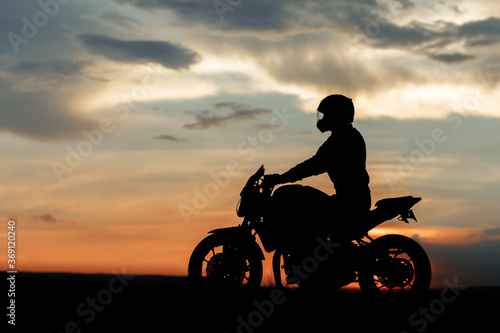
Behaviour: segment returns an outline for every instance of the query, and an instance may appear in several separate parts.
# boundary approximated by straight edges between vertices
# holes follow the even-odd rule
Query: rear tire
[[[243,287],[247,289],[259,287],[261,283],[263,272],[262,262],[258,255],[253,253],[246,248],[242,248],[232,244],[230,240],[217,234],[213,234],[208,236],[199,243],[194,250],[189,260],[188,273],[190,284],[195,289],[234,289],[239,287]]]
[[[363,264],[358,274],[358,279],[360,287],[363,293],[374,296],[389,296],[394,295],[417,296],[421,296],[425,295],[429,288],[431,281],[431,267],[430,262],[426,253],[418,243],[412,239],[401,235],[386,235],[376,239],[367,246],[368,258]]]

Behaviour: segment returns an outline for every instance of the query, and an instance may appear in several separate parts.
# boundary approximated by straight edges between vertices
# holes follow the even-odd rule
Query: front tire
[[[426,253],[418,243],[412,239],[401,235],[386,235],[376,239],[368,245],[368,258],[358,273],[358,279],[360,287],[363,293],[375,296],[385,296],[402,294],[410,296],[422,296],[428,291],[431,280],[431,267],[430,262]]]
[[[272,260],[272,266],[274,279],[276,287],[282,290],[286,290],[290,287],[289,285],[286,281],[286,274],[284,268],[284,256],[281,250],[277,249],[274,254]]]
[[[262,261],[258,256],[246,248],[238,246],[222,235],[214,234],[208,236],[199,243],[194,250],[190,258],[188,269],[188,274],[191,286],[196,289],[208,289],[212,288],[223,289],[232,289],[240,287],[251,288],[256,288],[260,286],[263,273]]]

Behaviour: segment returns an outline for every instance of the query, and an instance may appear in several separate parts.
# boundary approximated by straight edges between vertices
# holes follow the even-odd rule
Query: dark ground
[[[308,294],[296,291],[283,294],[275,288],[261,288],[252,294],[234,292],[229,294],[197,293],[190,289],[186,277],[96,275],[41,273],[18,273],[16,277],[16,331],[9,324],[10,332],[69,332],[239,332],[243,333],[260,332],[420,332],[473,332],[498,331],[497,320],[500,308],[500,287],[484,288],[468,288],[464,290],[432,290],[418,303],[399,300],[383,301],[368,298],[357,292],[342,291]],[[4,300],[2,320],[7,321],[8,292],[7,273],[1,272],[0,276],[4,283]]]

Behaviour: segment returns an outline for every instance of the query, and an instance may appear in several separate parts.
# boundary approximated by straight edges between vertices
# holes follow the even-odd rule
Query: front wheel
[[[243,248],[231,243],[231,240],[217,234],[212,234],[201,241],[194,250],[190,258],[188,269],[188,275],[192,287],[198,289],[216,288],[221,289],[235,288],[241,286],[249,288],[259,287],[262,279],[262,262],[259,257],[247,249]]]
[[[358,273],[358,279],[360,287],[363,293],[377,296],[386,295],[403,294],[411,296],[422,296],[428,291],[431,280],[431,267],[430,262],[426,253],[418,243],[412,239],[401,235],[385,235],[373,241],[368,247],[368,257],[363,266]]]

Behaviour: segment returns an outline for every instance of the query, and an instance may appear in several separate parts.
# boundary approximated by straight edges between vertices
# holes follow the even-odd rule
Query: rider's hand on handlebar
[[[277,174],[271,174],[269,175],[265,175],[263,184],[267,187],[273,187],[278,184],[281,184],[281,175]]]

